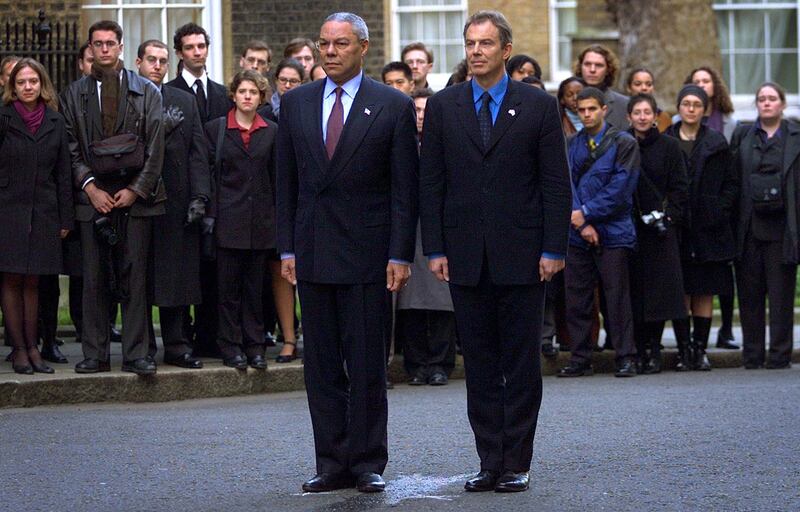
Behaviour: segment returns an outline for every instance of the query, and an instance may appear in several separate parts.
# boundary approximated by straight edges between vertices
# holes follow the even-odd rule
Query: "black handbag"
[[[145,150],[144,145],[137,135],[130,133],[124,133],[89,143],[92,171],[99,177],[125,177],[131,174],[138,173],[142,168],[144,164]]]

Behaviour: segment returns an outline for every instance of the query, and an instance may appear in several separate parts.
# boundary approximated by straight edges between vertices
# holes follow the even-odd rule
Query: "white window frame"
[[[755,1],[747,3],[733,3],[729,0],[724,3],[712,3],[714,11],[724,11],[728,13],[729,28],[732,24],[735,11],[755,10],[759,11],[785,9],[795,9],[798,30],[796,47],[798,48],[798,87],[800,87],[800,0],[771,3]],[[750,93],[730,94],[737,117],[744,121],[756,120],[757,114],[754,101],[755,90]],[[787,94],[787,108],[785,112],[785,117],[800,118],[800,93]],[[728,60],[728,65],[732,75],[735,74],[735,62],[733,58],[734,53],[728,50],[721,53],[723,61]],[[729,48],[733,48],[733,31],[729,31]],[[769,38],[769,26],[765,24],[765,39]],[[765,65],[766,74],[769,74],[769,60]],[[741,54],[744,52],[736,52]]]
[[[460,0],[460,4],[452,5],[403,6],[398,5],[398,0],[391,0],[391,18],[392,22],[391,37],[391,59],[394,61],[399,61],[401,56],[400,35],[400,14],[409,13],[422,13],[431,12],[435,13],[448,12],[461,12],[464,20],[468,17],[468,0]],[[428,76],[428,82],[432,89],[437,90],[443,89],[453,70],[445,70],[447,71],[437,73],[431,72]],[[437,44],[453,44],[454,39],[441,39],[436,41]],[[458,39],[459,43],[463,43],[461,33],[458,33]],[[433,41],[423,39],[423,43],[433,43]],[[444,32],[444,27],[440,26],[440,32]]]
[[[201,0],[196,3],[189,2],[179,3],[169,3],[165,0],[149,3],[123,3],[123,0],[116,0],[115,4],[85,4],[81,6],[81,10],[92,11],[108,11],[109,15],[108,19],[112,19],[124,27],[124,12],[142,9],[161,9],[161,39],[170,49],[170,55],[173,56],[172,42],[173,34],[168,32],[167,25],[167,9],[197,9],[201,11],[201,24],[207,31],[212,41],[207,62],[207,74],[211,79],[221,83],[225,83],[223,71],[222,34],[222,11],[221,0]],[[126,65],[130,70],[135,63],[126,61]],[[123,36],[123,43],[128,44],[125,36]],[[133,41],[137,46],[142,42]],[[169,76],[165,79],[175,78]]]
[[[558,69],[559,49],[559,40],[561,36],[558,31],[558,10],[565,8],[577,8],[577,0],[549,0],[549,24],[550,28],[549,35],[550,75],[550,81],[549,85],[557,86],[563,80],[572,75],[571,65],[565,70]]]

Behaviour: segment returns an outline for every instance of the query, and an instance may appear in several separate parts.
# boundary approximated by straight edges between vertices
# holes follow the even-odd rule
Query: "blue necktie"
[[[492,116],[489,108],[489,104],[491,100],[489,93],[485,91],[481,97],[482,103],[478,114],[478,118],[484,149],[488,149],[491,136],[491,132],[493,124],[492,120]]]

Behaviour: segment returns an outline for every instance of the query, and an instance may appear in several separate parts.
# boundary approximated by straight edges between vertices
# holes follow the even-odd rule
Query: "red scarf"
[[[45,103],[40,99],[36,107],[33,111],[29,111],[19,100],[16,100],[12,103],[15,109],[22,119],[27,128],[31,134],[35,134],[37,132],[43,121],[45,113]]]

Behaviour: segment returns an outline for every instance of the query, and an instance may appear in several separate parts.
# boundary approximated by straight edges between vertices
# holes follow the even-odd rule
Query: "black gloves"
[[[199,222],[206,214],[205,201],[200,198],[195,198],[190,201],[187,212],[185,223],[186,226]]]

